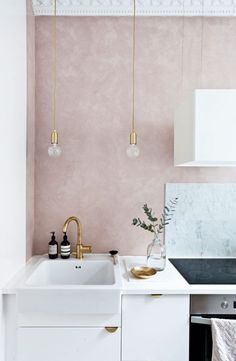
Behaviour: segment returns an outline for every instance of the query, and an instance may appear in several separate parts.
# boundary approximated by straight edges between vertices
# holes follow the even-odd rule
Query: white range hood
[[[175,166],[192,167],[214,167],[218,166],[231,167],[236,166],[236,89],[197,89],[188,96],[179,107],[175,113],[174,136],[174,160]]]

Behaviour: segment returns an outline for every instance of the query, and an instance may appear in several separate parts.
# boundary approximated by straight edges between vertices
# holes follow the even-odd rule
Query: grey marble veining
[[[172,198],[179,197],[179,199],[173,219],[166,228],[165,235],[168,257],[236,257],[236,183],[232,184],[208,184],[200,183],[196,184],[190,183],[168,183],[166,186],[166,204]]]

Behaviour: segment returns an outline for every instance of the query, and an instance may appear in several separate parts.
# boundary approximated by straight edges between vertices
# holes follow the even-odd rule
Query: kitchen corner
[[[1,57],[0,108],[1,139],[0,148],[0,361],[236,361],[236,140],[236,10],[234,1],[143,0],[2,0],[0,16]]]

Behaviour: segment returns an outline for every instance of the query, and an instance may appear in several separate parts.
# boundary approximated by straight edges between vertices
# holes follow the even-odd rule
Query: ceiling
[[[183,16],[183,14],[186,16],[236,16],[236,0],[136,0],[137,6],[137,15],[146,16]],[[132,15],[132,0],[57,0],[57,15],[62,16],[128,16]],[[35,16],[52,15],[53,13],[53,0],[32,0],[34,11]]]

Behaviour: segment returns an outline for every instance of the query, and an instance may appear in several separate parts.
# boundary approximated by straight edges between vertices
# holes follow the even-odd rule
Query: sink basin
[[[119,262],[114,266],[112,258],[108,255],[100,255],[90,254],[85,256],[83,260],[79,260],[72,258],[65,260],[60,259],[50,260],[45,256],[36,256],[27,264],[21,279],[17,281],[15,286],[17,297],[18,311],[22,314],[33,314],[37,313],[41,314],[48,313],[56,315],[67,314],[75,315],[82,314],[120,314],[121,306],[121,297],[122,283]]]
[[[114,266],[110,261],[106,260],[101,260],[87,261],[81,260],[72,259],[68,260],[56,260],[54,261],[46,260],[39,265],[26,282],[26,285],[33,286],[40,286],[73,285],[111,285],[115,283]]]

